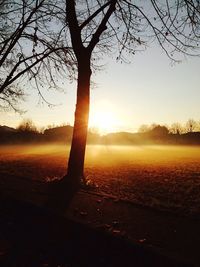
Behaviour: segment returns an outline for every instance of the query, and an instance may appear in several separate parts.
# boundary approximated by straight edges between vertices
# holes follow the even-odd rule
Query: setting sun
[[[116,113],[115,113],[113,108],[107,103],[104,102],[96,106],[94,110],[91,110],[89,123],[91,128],[96,128],[100,134],[105,134],[111,132],[115,132],[117,127],[118,121]]]

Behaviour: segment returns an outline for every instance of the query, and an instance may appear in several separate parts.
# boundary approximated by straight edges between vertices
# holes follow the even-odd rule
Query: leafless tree
[[[170,133],[176,134],[180,134],[183,133],[184,130],[181,124],[177,122],[173,123],[170,127]]]
[[[198,123],[193,119],[189,119],[186,123],[186,128],[185,126],[186,132],[192,133],[190,132],[194,132],[197,128]]]
[[[29,132],[34,133],[38,132],[37,128],[31,119],[24,119],[19,125],[17,128],[18,131],[21,132]]]
[[[135,53],[139,49],[144,49],[148,42],[156,41],[165,52],[169,58],[175,61],[180,61],[180,56],[193,55],[199,55],[200,13],[200,5],[199,1],[180,0],[176,1],[156,1],[154,0],[136,3],[135,1],[125,0],[115,0],[105,1],[101,0],[93,1],[89,0],[83,1],[66,0],[66,24],[69,29],[72,45],[77,62],[78,73],[77,100],[75,115],[75,120],[72,144],[68,166],[68,176],[76,177],[78,181],[83,177],[85,148],[86,144],[89,110],[90,88],[90,80],[92,72],[92,68],[91,63],[97,60],[110,52],[118,53],[117,60],[125,61],[125,56]]]
[[[19,112],[18,101],[24,99],[26,88],[31,88],[35,87],[38,91],[41,100],[49,104],[47,100],[43,97],[42,88],[59,88],[58,80],[61,75],[71,74],[67,70],[67,66],[72,62],[70,54],[70,50],[67,45],[65,35],[65,30],[59,22],[65,17],[63,10],[59,5],[55,6],[54,1],[38,0],[21,0],[17,1],[5,0],[1,0],[0,3],[0,108],[6,109],[11,108]],[[68,70],[72,71],[72,67]]]
[[[73,178],[74,183],[78,185],[80,181],[84,176],[84,162],[87,134],[90,99],[90,91],[91,75],[95,68],[98,64],[99,60],[111,53],[116,56],[117,61],[124,61],[139,50],[144,50],[149,42],[157,42],[170,59],[174,61],[180,61],[182,56],[194,56],[199,55],[200,17],[200,4],[198,0],[159,0],[142,1],[120,0],[56,0],[50,4],[50,12],[39,15],[34,18],[36,26],[30,26],[32,33],[26,33],[25,37],[32,42],[33,52],[37,43],[41,43],[45,48],[46,61],[40,60],[42,62],[47,62],[52,57],[49,48],[56,48],[58,42],[63,43],[68,47],[70,42],[73,49],[73,54],[69,53],[71,62],[69,66],[73,70],[77,70],[77,98],[73,136],[68,166],[67,179]],[[55,17],[58,21],[60,32],[56,38],[46,30],[50,28],[41,26],[47,21],[52,20],[50,24],[54,30],[59,28],[55,26]],[[20,53],[17,61],[25,63],[24,54]],[[31,77],[39,77],[40,71],[32,73]],[[47,1],[37,0],[30,3],[44,3]],[[24,10],[24,5],[27,1],[22,1],[21,12]],[[37,57],[42,58],[39,54],[41,50],[37,49]],[[48,42],[39,41],[45,37]],[[20,25],[24,25],[23,18]],[[50,42],[51,46],[45,46]],[[34,57],[36,51],[31,55]],[[55,14],[60,8],[60,12]],[[60,58],[62,63],[62,55]],[[30,39],[27,38],[31,35]]]

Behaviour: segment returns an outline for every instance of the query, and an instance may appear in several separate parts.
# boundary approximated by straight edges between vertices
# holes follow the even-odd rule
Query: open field
[[[85,170],[85,174],[90,181],[96,185],[95,190],[106,193],[144,205],[189,214],[200,214],[200,151],[199,147],[155,146],[92,146],[87,146]],[[1,146],[0,165],[0,175],[5,177],[9,174],[36,180],[48,180],[57,179],[65,174],[69,147],[52,145],[37,146]]]

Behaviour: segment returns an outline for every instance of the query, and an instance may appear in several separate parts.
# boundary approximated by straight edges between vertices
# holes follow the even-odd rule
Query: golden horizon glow
[[[95,106],[93,110],[91,110],[90,115],[89,123],[89,127],[95,128],[99,134],[104,134],[117,131],[118,125],[118,120],[117,115],[114,109],[108,102],[104,101],[103,102],[96,105]]]
[[[90,121],[89,128],[99,127],[95,121],[94,114],[110,110],[115,122],[108,122],[105,124],[113,124],[109,131],[121,131],[136,132],[142,124],[150,125],[153,123],[167,125],[177,122],[184,124],[191,118],[197,121],[200,121],[199,112],[199,100],[200,96],[199,83],[199,74],[198,74],[200,63],[199,58],[191,58],[180,63],[170,66],[170,61],[160,50],[157,46],[151,46],[142,53],[135,54],[133,64],[118,64],[111,58],[106,59],[107,70],[98,72],[94,79],[97,89],[91,91]],[[27,85],[26,100],[27,101],[18,106],[27,112],[23,114],[18,114],[11,110],[6,112],[0,110],[0,125],[6,125],[12,127],[16,127],[20,124],[22,120],[27,118],[31,119],[38,128],[48,127],[48,125],[60,126],[64,123],[73,125],[74,119],[74,112],[76,104],[76,81],[72,84],[66,80],[63,87],[63,93],[59,93],[55,90],[51,90],[43,91],[47,100],[57,106],[50,108],[46,105],[38,105],[38,97],[37,90],[32,90]],[[108,131],[108,126],[100,130],[102,135],[104,131]]]

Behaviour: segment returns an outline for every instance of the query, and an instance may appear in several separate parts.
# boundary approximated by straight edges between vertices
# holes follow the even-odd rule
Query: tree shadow
[[[73,198],[76,194],[79,191],[80,187],[79,183],[72,177],[66,175],[60,180],[53,181],[47,183],[47,200],[44,206],[44,207],[53,212],[58,214],[62,214],[66,212]]]

